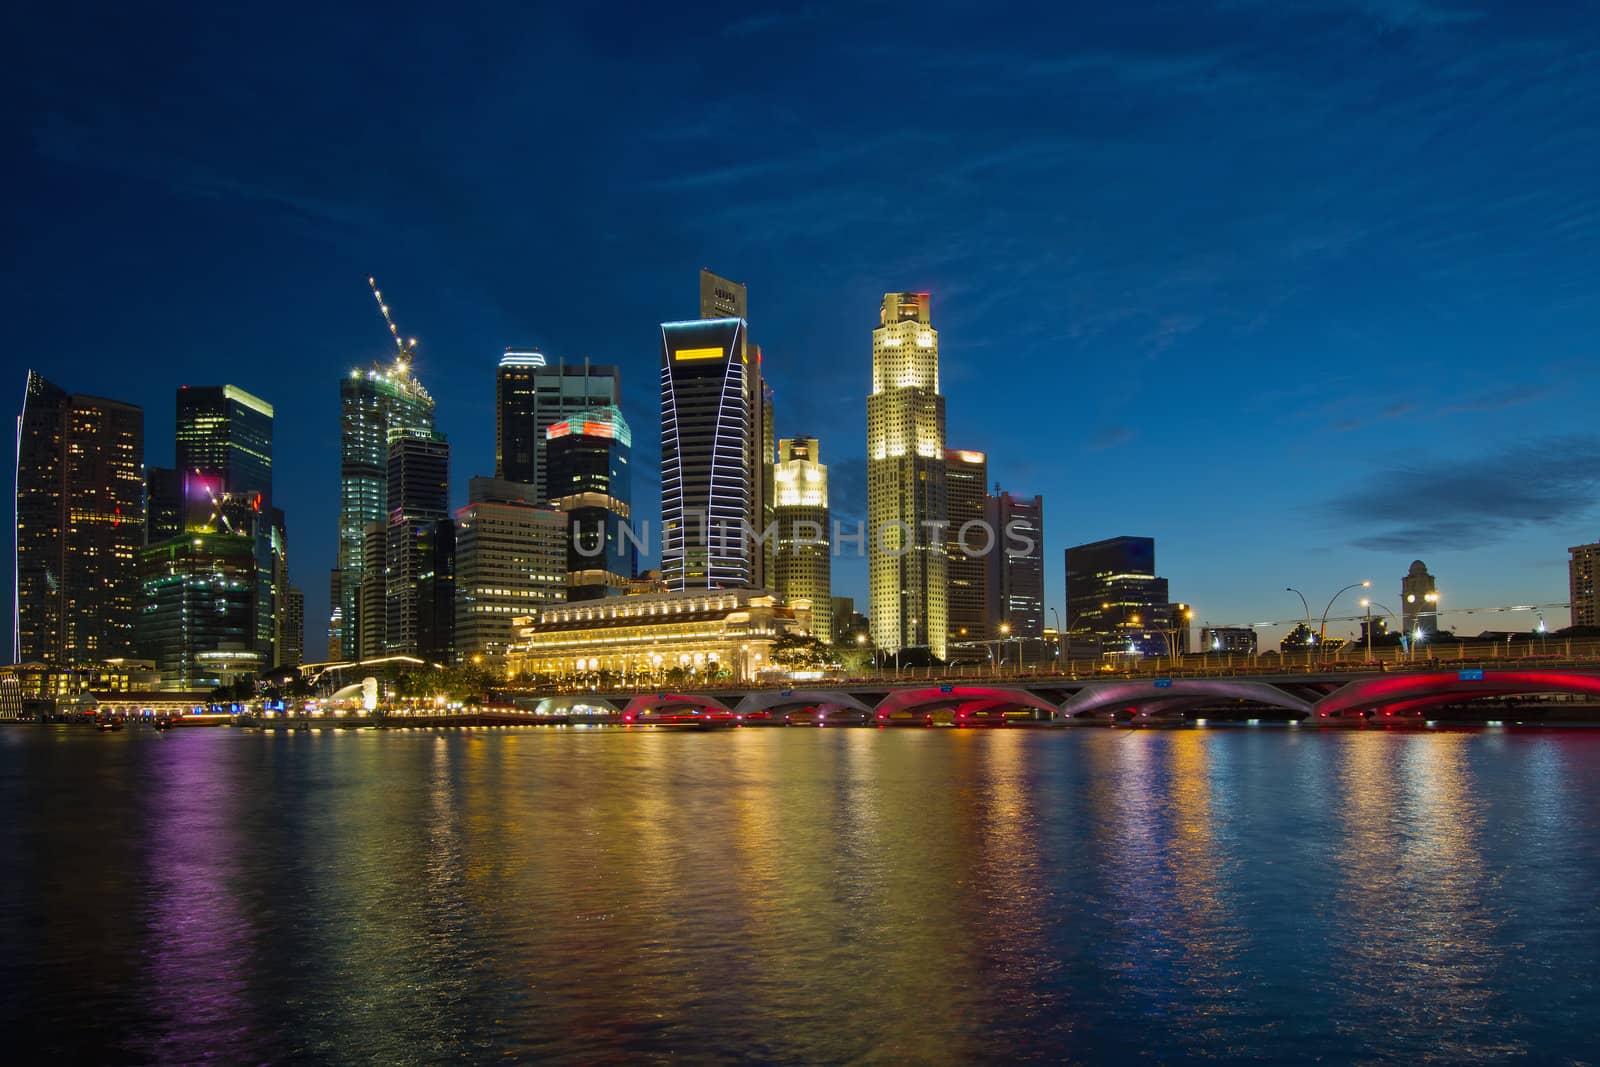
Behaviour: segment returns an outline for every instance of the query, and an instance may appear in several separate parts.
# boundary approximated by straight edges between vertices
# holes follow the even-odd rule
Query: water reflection
[[[1580,1057],[1600,938],[1592,890],[1600,849],[1599,738],[1206,731],[740,731],[725,733],[416,730],[377,734],[0,735],[0,801],[18,816],[0,828],[18,891],[0,902],[7,1031],[51,1040],[60,1060],[336,1061],[470,1059],[755,1059],[769,1062],[1180,1059],[1474,1060],[1512,1053]]]
[[[1345,739],[1343,780],[1341,879],[1332,896],[1342,954],[1330,1005],[1337,1027],[1370,1029],[1378,1019],[1375,1054],[1399,1055],[1417,1033],[1433,1034],[1438,1058],[1447,1062],[1500,1057],[1521,1047],[1494,1039],[1498,993],[1490,976],[1496,934],[1493,902],[1499,893],[1499,877],[1486,869],[1476,845],[1480,816],[1468,784],[1465,759],[1471,737],[1457,733],[1435,736],[1364,734]]]

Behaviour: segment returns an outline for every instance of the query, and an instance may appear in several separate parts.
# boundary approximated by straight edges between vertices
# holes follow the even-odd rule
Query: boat
[[[167,716],[156,720],[155,724],[158,729],[182,727],[213,727],[226,725],[230,723],[231,715],[217,713],[198,713]]]

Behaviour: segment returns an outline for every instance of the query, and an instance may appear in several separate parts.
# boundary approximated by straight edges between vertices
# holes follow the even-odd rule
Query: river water
[[[1426,733],[1250,728],[1169,731],[741,730],[705,734],[583,729],[266,733],[235,729],[97,734],[76,727],[0,729],[0,1019],[10,1044],[51,1062],[428,1062],[450,1060],[897,1062],[1197,1060],[1445,1062],[1593,1059],[1600,1048],[1600,731]]]

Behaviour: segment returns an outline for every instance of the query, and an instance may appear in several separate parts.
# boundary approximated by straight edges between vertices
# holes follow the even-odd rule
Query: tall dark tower
[[[547,435],[551,505],[567,514],[569,522],[566,599],[573,602],[621,594],[637,570],[637,548],[621,536],[621,526],[631,521],[631,431],[617,406],[607,406],[578,414],[551,426]]]
[[[616,366],[581,364],[547,365],[545,357],[535,350],[507,350],[501,360],[496,377],[496,478],[533,485],[535,499],[543,503],[555,495],[547,483],[547,434],[550,427],[583,411],[620,403],[620,372]]]
[[[453,530],[449,533],[440,527],[450,527],[448,501],[449,446],[443,439],[410,437],[394,440],[389,449],[387,496],[389,510],[385,538],[385,654],[415,655],[438,662],[448,662],[451,642],[443,621],[447,614],[453,631]]]
[[[143,413],[140,407],[112,400],[69,394],[31,370],[17,424],[15,591],[12,657],[16,662],[86,663],[133,654],[137,583],[136,555],[144,539],[143,474]]]

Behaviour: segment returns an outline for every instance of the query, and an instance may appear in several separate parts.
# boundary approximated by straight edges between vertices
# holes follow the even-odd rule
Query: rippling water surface
[[[231,729],[100,735],[69,728],[0,729],[0,1021],[13,1049],[35,1047],[57,1061],[240,1063],[473,1059],[858,1061],[1361,1060],[1412,1063],[1593,1058],[1600,941],[1600,732],[1330,733],[1282,729],[1170,731],[742,730],[708,734],[572,730],[271,734]]]

